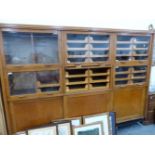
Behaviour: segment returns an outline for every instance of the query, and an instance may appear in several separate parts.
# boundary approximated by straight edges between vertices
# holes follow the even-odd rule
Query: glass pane
[[[60,80],[59,77],[59,71],[57,70],[53,70],[55,71],[44,71],[36,72],[37,84],[38,92],[52,92],[59,91],[60,86],[59,81]]]
[[[45,71],[37,72],[37,81],[38,81],[43,84],[50,84],[51,83],[52,84],[59,83],[59,72],[54,70],[55,71]]]
[[[33,57],[32,59],[33,51],[32,44],[31,35],[30,33],[12,32],[3,32],[4,48],[5,55],[6,59],[6,63],[9,64],[29,64],[33,63]]]
[[[87,56],[89,53],[88,49],[89,51],[88,38],[89,40],[87,33],[86,35],[84,34],[68,34],[67,37],[67,54],[68,56],[67,63],[80,63],[84,62],[83,63],[87,61]]]
[[[33,72],[25,72],[23,73],[8,73],[9,83],[10,87],[10,91],[11,95],[15,95],[28,94],[35,93],[36,91],[36,82],[35,73]]]
[[[117,44],[116,59],[117,61],[121,61],[138,60],[147,60],[148,58],[148,47],[149,49],[150,36],[125,36],[121,35],[117,37]]]
[[[35,33],[34,35],[33,33],[34,42],[35,58],[36,63],[47,64],[54,64],[58,63],[59,59],[58,61],[58,35],[50,34],[43,34]]]

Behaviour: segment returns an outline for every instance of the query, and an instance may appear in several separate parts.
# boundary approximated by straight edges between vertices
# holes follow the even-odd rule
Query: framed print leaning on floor
[[[100,121],[102,122],[103,131],[105,135],[110,135],[111,134],[110,131],[110,126],[109,117],[109,113],[100,113],[102,114],[92,115],[84,116],[83,119],[83,123],[86,124],[94,123]]]
[[[57,130],[56,126],[48,126],[46,127],[42,127],[28,130],[27,133],[28,131],[28,135],[57,135]]]
[[[57,123],[57,126],[56,124],[57,127],[58,135],[71,135],[72,133],[71,121],[68,120],[63,122]]]
[[[97,122],[95,123],[87,124],[79,126],[77,126],[73,127],[73,134],[76,135],[103,135],[103,130],[102,126],[103,128],[102,122]]]

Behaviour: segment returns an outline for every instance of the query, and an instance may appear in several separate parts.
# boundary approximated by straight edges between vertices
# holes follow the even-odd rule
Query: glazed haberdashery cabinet
[[[145,118],[145,112],[147,100],[148,84],[149,82],[153,40],[153,32],[147,31],[117,30],[112,29],[67,27],[38,26],[26,25],[11,25],[1,24],[0,29],[0,58],[1,80],[5,114],[7,122],[8,133],[10,134],[50,122],[53,120],[71,117],[81,116],[111,111],[116,111],[117,122],[122,122],[141,118]]]

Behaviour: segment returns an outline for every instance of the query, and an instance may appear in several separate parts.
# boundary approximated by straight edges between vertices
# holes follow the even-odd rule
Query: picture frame
[[[78,126],[82,125],[82,117],[75,117],[71,118],[66,118],[66,120],[70,120],[71,121],[71,125],[74,126]]]
[[[86,124],[78,126],[74,126],[73,129],[73,135],[103,135],[103,126],[101,121],[99,122],[92,123],[90,124]]]
[[[109,113],[102,113],[94,115],[83,116],[83,123],[86,124],[94,123],[100,121],[102,122],[103,129],[104,135],[110,135],[111,134],[110,129],[110,128]]]
[[[27,131],[28,135],[57,135],[57,130],[56,126],[52,125],[50,126],[43,127],[32,129],[31,129]]]
[[[62,123],[67,121],[71,121],[71,125],[74,126],[78,126],[82,124],[82,117],[70,117],[72,118],[67,118],[55,120],[50,123],[54,124],[58,124],[62,122]]]
[[[114,112],[109,112],[109,117],[110,125],[111,135],[117,135],[116,124],[116,113]]]
[[[72,134],[72,130],[71,121],[70,120],[66,120],[63,122],[64,121],[57,123],[56,127],[57,125],[57,131],[58,135],[71,135]]]

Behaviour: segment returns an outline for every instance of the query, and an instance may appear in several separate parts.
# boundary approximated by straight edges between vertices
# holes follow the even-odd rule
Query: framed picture
[[[71,121],[65,121],[63,122],[57,123],[57,127],[58,135],[71,135],[72,133],[72,131],[71,128],[72,130],[71,125]]]
[[[80,117],[74,117],[72,118],[66,118],[66,120],[70,120],[71,121],[71,125],[74,126],[78,126],[82,125],[82,118]]]
[[[109,112],[109,117],[110,125],[111,135],[116,135],[117,134],[116,129],[116,113],[114,112]]]
[[[103,130],[102,125],[103,127],[102,122],[97,122],[95,123],[87,124],[79,126],[77,126],[73,127],[73,134],[76,135],[103,135]]]
[[[80,126],[82,123],[82,117],[73,117],[71,118],[59,119],[51,122],[54,124],[58,124],[62,122],[62,123],[66,121],[71,121],[71,125],[74,126]]]
[[[102,122],[102,124],[104,135],[110,135],[111,134],[110,131],[110,126],[109,117],[109,113],[102,113],[100,114],[94,115],[84,116],[83,119],[84,124],[88,124],[93,123],[100,121]]]
[[[49,127],[44,127],[32,129],[28,130],[28,135],[57,135],[57,130],[56,126],[47,126]]]

